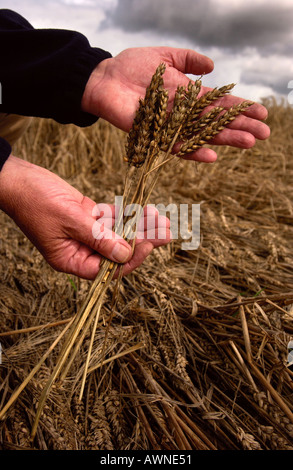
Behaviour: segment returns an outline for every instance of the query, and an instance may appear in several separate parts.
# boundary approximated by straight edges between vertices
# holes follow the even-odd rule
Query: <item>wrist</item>
[[[14,156],[10,155],[4,164],[0,173],[0,209],[7,213],[12,218],[18,204],[18,199],[23,196],[24,184],[26,172],[24,171],[34,166],[32,164]]]
[[[100,117],[99,110],[100,112],[99,99],[103,92],[102,87],[102,82],[105,76],[106,69],[109,61],[113,60],[113,58],[109,58],[101,61],[95,68],[91,74],[86,85],[83,95],[81,103],[81,108],[83,112],[89,113]]]

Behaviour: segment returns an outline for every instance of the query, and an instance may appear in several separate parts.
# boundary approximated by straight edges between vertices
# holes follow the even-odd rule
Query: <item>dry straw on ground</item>
[[[93,344],[83,396],[80,401],[80,388],[91,338],[90,329],[78,350],[66,379],[54,383],[41,415],[34,442],[29,439],[41,393],[53,371],[62,346],[58,344],[8,411],[0,425],[1,448],[79,449],[293,449],[292,388],[292,372],[287,365],[287,345],[293,334],[292,315],[293,296],[292,251],[292,141],[291,130],[293,114],[291,109],[268,102],[272,137],[251,150],[219,149],[219,160],[212,165],[196,164],[176,159],[161,168],[150,202],[201,203],[201,244],[197,251],[182,252],[180,240],[154,252],[138,270],[121,281],[119,296],[112,316],[112,300],[115,294],[115,284],[109,286]],[[88,294],[91,283],[54,272],[8,218],[2,214],[3,237],[1,241],[1,283],[0,290],[2,361],[1,373],[1,409],[80,309]],[[123,191],[125,163],[122,159],[126,136],[102,121],[88,129],[60,126],[50,121],[36,120],[18,147],[18,154],[57,173],[96,201],[110,202]]]

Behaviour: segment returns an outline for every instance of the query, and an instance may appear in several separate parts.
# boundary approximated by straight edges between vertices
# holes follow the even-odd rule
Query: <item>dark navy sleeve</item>
[[[93,69],[103,60],[111,57],[110,53],[101,49],[91,46],[85,36],[78,32],[58,29],[36,29],[24,18],[14,11],[0,9],[0,80],[2,95],[0,106],[0,112],[31,116],[50,118],[64,124],[72,123],[82,127],[92,125],[99,117],[81,111],[81,102],[86,84]]]
[[[11,147],[9,143],[5,140],[0,137],[0,171],[1,171],[3,166],[8,158],[11,152]]]

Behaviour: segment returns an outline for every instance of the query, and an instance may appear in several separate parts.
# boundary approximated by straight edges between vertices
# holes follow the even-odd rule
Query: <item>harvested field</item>
[[[201,204],[201,243],[196,251],[182,251],[181,240],[174,240],[169,246],[155,250],[138,270],[123,279],[117,303],[112,304],[115,281],[109,290],[94,340],[93,351],[83,399],[79,402],[79,390],[90,340],[90,333],[80,347],[66,380],[55,383],[44,408],[34,442],[29,441],[40,393],[53,369],[60,348],[58,344],[9,409],[0,424],[0,444],[2,449],[163,450],[293,450],[293,369],[288,366],[289,341],[293,339],[293,157],[293,109],[269,99],[264,103],[269,109],[270,138],[249,150],[218,148],[219,159],[211,165],[178,160],[165,167],[151,198],[152,203]],[[92,283],[53,271],[10,219],[1,212],[0,269],[0,340],[2,348],[2,363],[0,369],[0,408],[1,410],[78,310]],[[36,119],[14,150],[14,154],[53,171],[96,202],[113,203],[115,195],[122,195],[126,165],[123,160],[125,135],[102,120],[90,128],[82,129],[72,126],[62,126],[52,121]]]

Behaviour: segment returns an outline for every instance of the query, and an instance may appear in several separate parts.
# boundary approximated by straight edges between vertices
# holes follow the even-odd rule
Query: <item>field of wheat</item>
[[[114,305],[115,280],[110,284],[95,333],[84,392],[81,400],[79,393],[92,331],[88,331],[80,345],[65,379],[55,381],[44,405],[34,440],[30,436],[42,390],[55,365],[63,340],[51,351],[0,421],[0,449],[163,450],[282,450],[293,449],[293,372],[288,363],[289,341],[293,339],[293,186],[293,109],[266,98],[272,137],[248,150],[218,147],[218,159],[214,164],[195,163],[177,158],[164,167],[150,198],[150,203],[201,204],[201,242],[197,250],[183,251],[180,239],[154,251],[136,271],[122,279]],[[0,267],[0,331],[1,353],[0,380],[0,411],[24,381],[78,311],[90,288],[91,282],[54,271],[10,219],[1,212]],[[72,125],[62,126],[50,120],[36,119],[14,149],[14,154],[53,171],[96,202],[114,203],[115,196],[123,193],[126,165],[124,160],[126,135],[102,120],[85,130]]]

